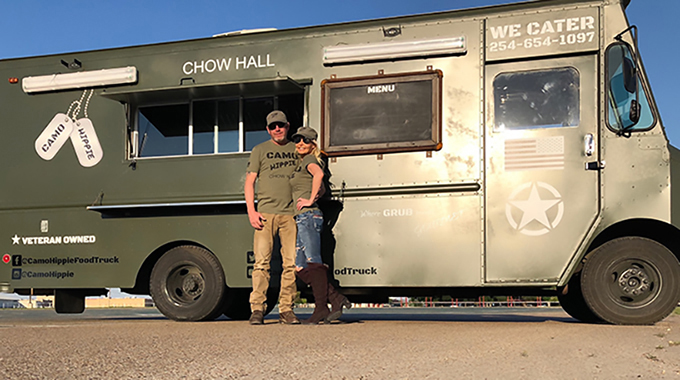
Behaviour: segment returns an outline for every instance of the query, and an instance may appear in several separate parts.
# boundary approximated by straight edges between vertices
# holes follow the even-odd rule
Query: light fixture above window
[[[342,45],[325,47],[323,61],[325,65],[354,63],[400,59],[461,54],[466,54],[466,48],[465,37],[456,37],[452,38],[446,38],[408,41],[350,45]]]
[[[22,79],[22,86],[25,93],[34,93],[85,88],[91,88],[112,85],[137,83],[137,68],[132,66],[118,68],[88,71],[84,71],[73,73],[47,75],[31,77],[26,77]]]

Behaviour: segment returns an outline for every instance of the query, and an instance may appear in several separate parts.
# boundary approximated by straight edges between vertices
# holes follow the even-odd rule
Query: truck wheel
[[[218,260],[209,252],[202,248],[194,246],[179,246],[168,251],[159,259],[152,270],[150,282],[150,292],[156,306],[168,318],[180,321],[196,321],[213,320],[221,314],[226,285],[224,273]]]
[[[640,237],[625,237],[612,240],[597,248],[585,263],[582,273],[581,284],[585,301],[593,312],[605,321],[616,324],[647,325],[661,320],[672,312],[680,299],[680,264],[675,256],[664,246],[652,240]]]
[[[573,318],[586,323],[597,323],[602,321],[589,307],[583,297],[581,286],[581,273],[579,272],[572,276],[568,283],[568,293],[564,294],[558,294],[558,299],[563,310]]]
[[[231,289],[227,296],[228,300],[227,301],[228,305],[224,309],[224,315],[233,320],[246,320],[250,318],[251,313],[249,300],[251,291],[250,289]],[[270,288],[267,293],[268,298],[267,307],[264,314],[265,316],[271,312],[276,305],[278,294],[278,289]]]

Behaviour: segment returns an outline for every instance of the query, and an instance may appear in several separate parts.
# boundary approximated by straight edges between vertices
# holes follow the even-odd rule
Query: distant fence
[[[353,303],[352,306],[360,308],[378,308],[401,307],[415,307],[464,308],[472,308],[511,307],[560,307],[559,301],[553,300],[543,300],[539,298],[535,300],[522,300],[514,299],[510,297],[506,300],[500,301],[492,300],[487,300],[480,297],[477,301],[452,299],[451,301],[432,301],[431,299],[419,300],[413,300],[406,298],[397,300],[393,299],[388,303]],[[299,308],[314,307],[313,303],[306,304],[304,303],[295,305]]]

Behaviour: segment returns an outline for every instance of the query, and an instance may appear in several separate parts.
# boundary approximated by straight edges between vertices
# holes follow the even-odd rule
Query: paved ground
[[[153,309],[88,310],[82,315],[57,315],[51,310],[0,310],[0,379],[145,379],[304,379],[656,379],[680,379],[680,315],[673,315],[654,326],[615,326],[578,323],[559,309],[538,308],[516,309],[353,309],[343,316],[343,323],[314,326],[283,326],[276,323],[276,313],[268,317],[265,326],[250,326],[245,322],[224,319],[207,323],[180,323],[167,320]],[[301,315],[312,310],[299,310]]]

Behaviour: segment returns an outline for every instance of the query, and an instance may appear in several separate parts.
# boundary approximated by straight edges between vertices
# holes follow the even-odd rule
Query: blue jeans
[[[296,251],[297,253],[295,263],[296,267],[306,268],[308,263],[322,263],[321,252],[321,233],[323,226],[323,213],[319,210],[311,210],[295,216],[297,228]]]

